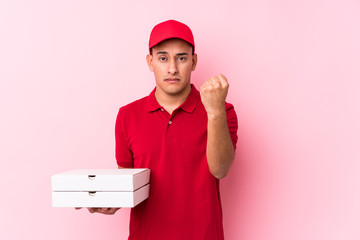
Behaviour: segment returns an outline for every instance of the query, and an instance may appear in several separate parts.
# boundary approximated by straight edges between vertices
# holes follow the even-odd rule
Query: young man
[[[200,93],[191,82],[191,72],[195,70],[197,62],[194,39],[190,28],[184,24],[173,20],[160,23],[154,27],[150,36],[149,47],[150,52],[146,58],[149,68],[155,75],[156,87],[148,96],[120,108],[117,118],[115,130],[116,142],[116,157],[119,168],[147,168],[151,169],[150,197],[131,210],[130,229],[129,239],[150,240],[174,239],[185,240],[223,240],[222,213],[219,189],[219,180],[227,175],[234,158],[234,151],[237,140],[237,118],[233,106],[225,101],[229,87],[226,77],[222,75],[214,76],[205,81],[200,88]],[[118,209],[108,208],[90,208],[89,212],[97,212],[105,214],[114,214]]]

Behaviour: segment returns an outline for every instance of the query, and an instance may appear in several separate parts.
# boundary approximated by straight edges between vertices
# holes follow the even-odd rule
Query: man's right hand
[[[107,215],[111,215],[115,214],[116,211],[120,209],[121,208],[87,208],[90,213],[101,213]],[[81,209],[81,207],[79,208],[74,208],[77,210]]]

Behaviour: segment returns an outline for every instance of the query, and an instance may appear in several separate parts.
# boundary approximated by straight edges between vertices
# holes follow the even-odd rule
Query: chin
[[[179,94],[185,91],[186,91],[187,87],[187,86],[180,85],[176,84],[177,85],[170,86],[166,89],[170,92],[169,93],[171,92],[173,94]]]
[[[165,92],[167,93],[166,94],[174,96],[178,95],[183,91],[169,90]]]

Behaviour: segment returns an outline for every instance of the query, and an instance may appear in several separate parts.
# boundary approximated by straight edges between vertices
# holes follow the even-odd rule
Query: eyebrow
[[[160,51],[156,53],[156,55],[165,54],[167,54],[167,52],[165,51]]]
[[[158,55],[168,54],[168,52],[164,51],[160,51],[155,54]],[[178,56],[188,55],[188,53],[177,53],[179,54],[175,54]]]

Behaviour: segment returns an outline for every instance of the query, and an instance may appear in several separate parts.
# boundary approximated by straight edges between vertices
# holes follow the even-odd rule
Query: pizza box
[[[141,202],[148,198],[149,194],[150,169],[82,169],[80,170],[74,170],[53,175],[51,180],[52,184],[52,206],[56,207],[134,207]]]

